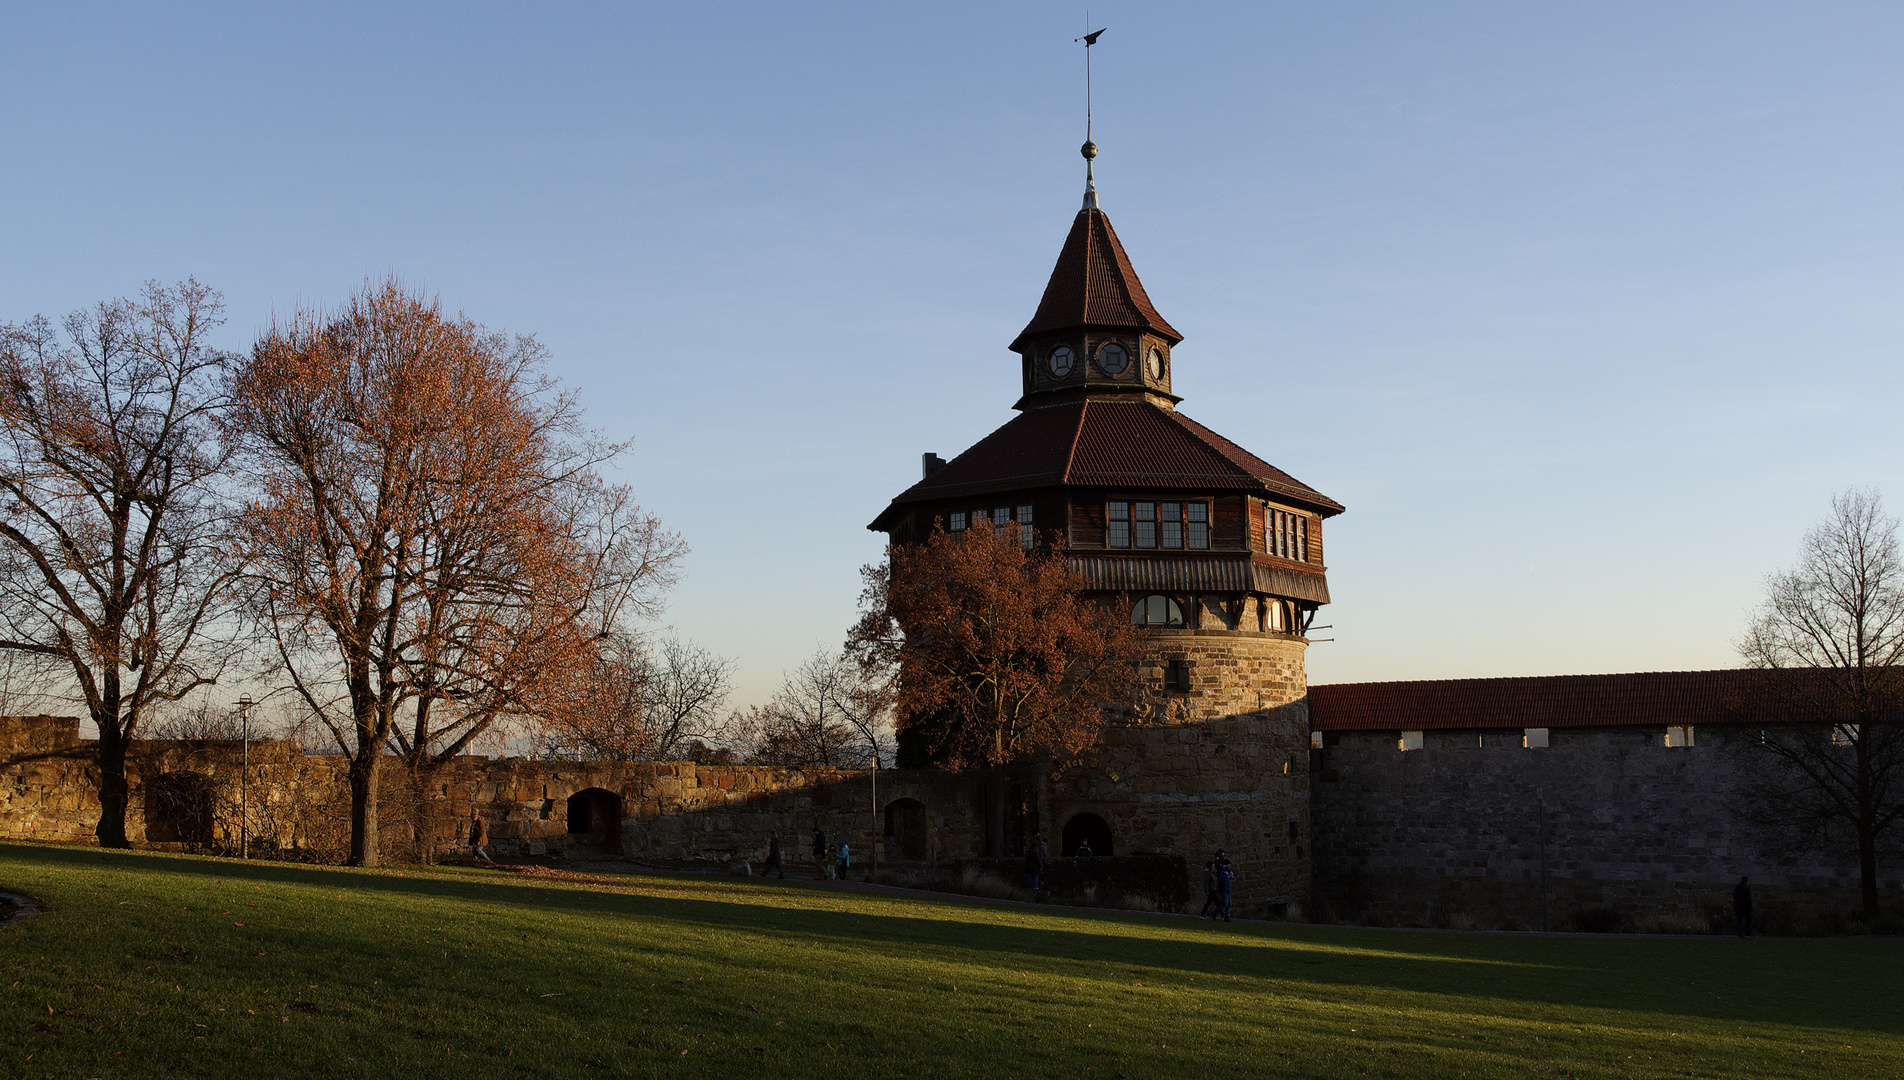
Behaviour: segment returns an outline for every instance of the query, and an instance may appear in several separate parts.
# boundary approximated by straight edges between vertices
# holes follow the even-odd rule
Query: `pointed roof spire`
[[[1087,327],[1135,329],[1154,333],[1176,343],[1183,338],[1155,309],[1106,215],[1092,204],[1094,192],[1087,189],[1087,205],[1076,215],[1034,317],[1009,347],[1019,351],[1028,337],[1038,333]]]
[[[1083,210],[1098,210],[1098,201],[1094,180],[1093,163],[1098,151],[1092,137],[1091,78],[1090,50],[1105,30],[1101,28],[1094,32],[1088,32],[1076,41],[1083,41],[1087,71],[1087,138],[1080,150],[1087,163],[1087,184],[1082,205]],[[1089,26],[1089,18],[1087,9],[1085,26]]]

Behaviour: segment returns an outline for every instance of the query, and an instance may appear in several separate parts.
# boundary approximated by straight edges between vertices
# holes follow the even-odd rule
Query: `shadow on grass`
[[[656,895],[637,879],[611,890],[580,883],[556,887],[518,878],[491,881],[406,867],[380,872],[70,847],[0,845],[0,857],[90,871],[102,868],[414,897],[520,905],[542,912],[617,915],[756,935],[807,946],[817,939],[956,963],[993,956],[1012,969],[1042,960],[1118,966],[1137,974],[1280,980],[1309,986],[1489,998],[1517,1003],[1647,1011],[1672,1016],[1904,1033],[1901,1014],[1877,1004],[1904,996],[1899,944],[1843,941],[1620,940],[1413,934],[1391,931],[1295,926],[1207,926],[1088,911],[998,907],[934,898],[839,892],[743,879],[669,879],[666,890],[710,893],[709,898]],[[802,898],[888,908],[915,905],[933,908],[940,918],[774,905],[773,895],[784,890]],[[761,903],[736,903],[730,898],[737,888],[755,894]]]

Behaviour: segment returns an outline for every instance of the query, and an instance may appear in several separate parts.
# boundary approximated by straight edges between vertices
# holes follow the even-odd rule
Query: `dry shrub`
[[[1006,880],[989,874],[971,875],[965,875],[963,892],[968,895],[993,899],[1008,900],[1028,899],[1029,895]]]

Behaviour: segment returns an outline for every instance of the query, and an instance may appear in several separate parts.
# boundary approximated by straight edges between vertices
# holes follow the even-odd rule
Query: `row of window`
[[[1668,748],[1686,748],[1695,746],[1694,725],[1670,725],[1665,728],[1663,745]],[[1549,744],[1548,728],[1525,728],[1519,740],[1524,748],[1547,748]],[[1841,725],[1833,728],[1832,745],[1849,746],[1855,743],[1858,733],[1857,725]],[[1402,731],[1397,745],[1401,751],[1422,750],[1424,733],[1420,731]],[[1499,740],[1513,738],[1507,731],[1476,733],[1477,745],[1483,747],[1500,745]],[[1311,746],[1319,750],[1324,747],[1324,732],[1316,731],[1311,734]]]
[[[1309,562],[1307,517],[1270,508],[1265,516],[1265,544],[1269,553],[1282,558],[1303,562]]]
[[[1664,745],[1672,749],[1694,746],[1694,729],[1692,725],[1672,725],[1665,728]],[[1519,740],[1522,748],[1535,749],[1550,747],[1549,728],[1524,728]],[[1402,751],[1417,751],[1423,748],[1424,732],[1404,730],[1400,734],[1397,747]],[[1483,747],[1500,745],[1502,740],[1514,738],[1509,732],[1490,732],[1476,733],[1477,746]],[[1311,737],[1311,746],[1320,750],[1324,745],[1324,733],[1316,730]]]
[[[956,537],[970,527],[989,522],[995,529],[1016,523],[1022,550],[1030,551],[1033,546],[1035,533],[1033,527],[1033,504],[1020,504],[1015,507],[999,507],[989,510],[983,509],[953,512],[948,515],[947,530]]]
[[[1139,502],[1112,501],[1107,504],[1107,546],[1112,548],[1173,549],[1207,549],[1209,545],[1209,506],[1203,502]]]
[[[1210,548],[1210,504],[1202,501],[1111,501],[1107,503],[1107,547],[1129,549],[1206,550]],[[1299,562],[1309,562],[1308,519],[1303,515],[1271,508],[1265,514],[1264,544],[1269,554]],[[974,524],[988,521],[996,528],[1012,522],[1025,527],[1021,539],[1027,551],[1031,548],[1032,505],[1023,505],[953,512],[948,515],[947,530],[958,534]]]

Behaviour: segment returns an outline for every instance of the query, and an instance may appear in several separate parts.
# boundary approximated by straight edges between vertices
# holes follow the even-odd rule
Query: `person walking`
[[[848,842],[842,841],[838,846],[838,855],[837,875],[840,880],[846,880],[851,863],[850,858],[850,850]]]
[[[1044,843],[1041,836],[1035,836],[1033,842],[1027,846],[1024,865],[1028,890],[1034,893],[1040,890]]]
[[[468,842],[471,849],[472,860],[487,863],[493,862],[485,850],[488,838],[486,824],[478,812],[472,810],[468,830]]]
[[[1220,913],[1219,888],[1219,881],[1215,862],[1207,863],[1204,868],[1204,880],[1206,895],[1206,900],[1198,918],[1211,918],[1211,909],[1216,908]]]
[[[1743,875],[1733,890],[1733,908],[1735,920],[1735,935],[1741,939],[1752,936],[1752,896],[1748,878]]]
[[[1218,902],[1219,915],[1223,922],[1232,922],[1232,911],[1233,891],[1235,875],[1230,863],[1219,849],[1216,867],[1219,903]]]
[[[770,835],[770,840],[762,876],[772,872],[784,881],[784,872],[780,844],[776,833]]]
[[[816,823],[812,841],[812,855],[814,860],[816,880],[823,880],[826,876],[826,859],[828,848],[826,834]]]
[[[838,868],[838,851],[829,844],[824,849],[825,875],[825,880],[834,880],[839,877]]]

